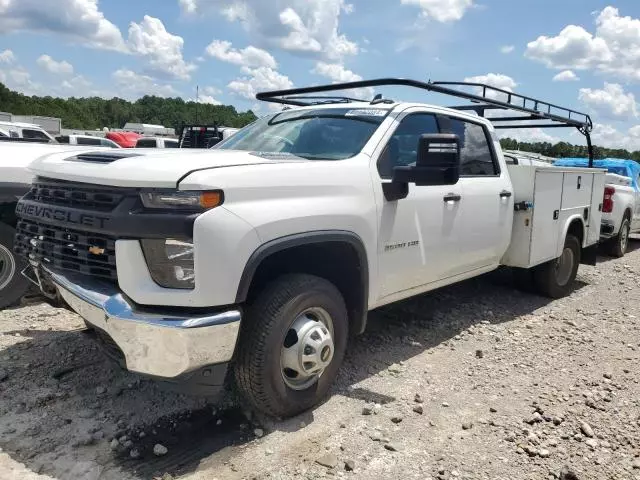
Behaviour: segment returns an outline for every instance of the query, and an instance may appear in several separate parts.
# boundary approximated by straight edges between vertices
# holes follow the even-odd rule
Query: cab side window
[[[443,133],[453,133],[458,135],[460,142],[461,167],[460,172],[460,176],[495,176],[499,174],[499,170],[490,146],[488,137],[484,127],[480,124],[449,117],[443,126]]]
[[[392,178],[393,174],[393,168],[397,166],[402,166],[415,165],[417,158],[417,154],[418,142],[421,135],[426,134],[435,134],[439,133],[438,124],[434,115],[425,113],[408,114],[401,122],[387,144],[378,161],[378,170],[381,178],[388,179]]]

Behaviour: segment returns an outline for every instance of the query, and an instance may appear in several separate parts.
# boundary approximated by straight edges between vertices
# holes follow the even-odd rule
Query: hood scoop
[[[89,152],[80,154],[74,157],[69,158],[68,160],[73,161],[85,162],[98,163],[111,163],[118,160],[131,157],[140,156],[139,154],[135,153],[105,152]]]

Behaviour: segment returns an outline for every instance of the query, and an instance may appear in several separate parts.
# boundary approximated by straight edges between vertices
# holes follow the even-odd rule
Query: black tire
[[[614,257],[619,258],[623,257],[626,254],[628,246],[630,230],[630,221],[629,217],[625,213],[618,235],[610,240],[609,247],[609,254]]]
[[[572,252],[570,253],[571,260],[570,269],[566,278],[561,278],[558,267],[563,257],[548,262],[539,266],[534,269],[534,280],[538,292],[551,298],[560,298],[566,296],[571,292],[577,273],[580,264],[581,254],[581,245],[579,241],[575,236],[568,234],[566,238],[563,253],[568,249]]]
[[[280,277],[268,285],[248,307],[246,315],[243,319],[235,367],[235,382],[245,400],[258,411],[273,417],[284,418],[291,417],[311,408],[321,401],[335,380],[346,350],[349,330],[347,311],[343,297],[334,285],[322,278],[303,274],[293,274]],[[311,308],[321,308],[330,315],[333,326],[334,353],[331,362],[313,385],[303,390],[292,389],[285,382],[281,365],[281,350],[293,322],[302,313]]]
[[[0,310],[15,304],[28,290],[31,283],[21,274],[22,270],[26,267],[26,263],[24,259],[15,255],[13,250],[15,231],[12,227],[0,222]]]

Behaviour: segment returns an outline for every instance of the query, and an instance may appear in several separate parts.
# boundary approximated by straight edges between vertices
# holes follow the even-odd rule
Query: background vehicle
[[[601,235],[602,240],[606,243],[610,254],[616,257],[622,257],[626,253],[630,234],[640,233],[640,164],[632,160],[618,159],[603,159],[594,161],[594,166],[607,170],[606,182],[604,196]],[[568,166],[583,167],[588,164],[588,159],[571,158],[557,160],[554,164],[558,166]]]
[[[28,169],[29,164],[35,159],[44,155],[71,151],[78,152],[87,150],[79,147],[74,147],[55,144],[41,143],[43,140],[34,141],[17,138],[7,140],[0,143],[0,309],[4,308],[13,304],[28,290],[30,283],[21,273],[27,265],[26,259],[15,255],[13,249],[17,219],[15,215],[15,209],[19,198],[28,192],[31,187],[33,175]]]
[[[138,139],[143,136],[139,134],[134,132],[108,132],[104,135],[107,139],[111,140],[123,148],[134,148]]]
[[[180,148],[210,148],[235,134],[239,129],[214,125],[186,125],[182,127],[179,138],[179,142]]]
[[[168,138],[162,137],[142,137],[137,140],[135,148],[179,148],[179,143],[177,139]]]
[[[15,251],[30,258],[38,277],[57,286],[64,300],[100,333],[129,370],[194,389],[217,390],[225,383],[228,367],[245,399],[256,409],[274,416],[289,416],[314,406],[330,389],[346,351],[348,337],[364,331],[369,310],[491,271],[503,265],[517,268],[540,293],[556,298],[570,293],[580,263],[594,263],[600,228],[604,170],[507,165],[495,131],[503,118],[486,119],[465,111],[501,108],[526,113],[524,126],[538,127],[536,120],[581,130],[588,139],[592,124],[589,116],[482,84],[486,97],[462,91],[479,85],[383,79],[258,94],[259,99],[298,107],[265,116],[209,151],[96,152],[39,159],[30,166],[37,175],[33,188],[15,207],[20,219]],[[477,102],[452,109],[428,104],[395,102],[378,96],[370,102],[314,95],[323,92],[390,85],[407,86]],[[495,100],[495,93],[508,93],[512,105]]]
[[[505,150],[504,153],[506,163],[510,165],[518,165],[541,166],[552,166],[555,159],[531,152]]]
[[[86,135],[61,135],[56,137],[55,137],[58,143],[63,144],[87,146],[105,147],[112,148],[123,148],[113,141],[106,138],[96,136]]]
[[[47,132],[38,125],[34,124],[17,122],[10,122],[0,121],[0,130],[2,130],[4,136],[27,139],[46,141],[52,143],[57,143],[55,139]]]

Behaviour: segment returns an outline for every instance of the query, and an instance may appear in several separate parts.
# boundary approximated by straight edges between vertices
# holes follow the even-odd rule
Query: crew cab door
[[[379,219],[378,230],[379,284],[378,296],[380,300],[391,295],[423,286],[448,276],[461,267],[457,242],[461,234],[460,198],[462,194],[462,185],[444,186],[423,186],[409,185],[408,197],[389,202],[382,193],[381,183],[391,181],[394,166],[416,164],[418,142],[421,135],[440,132],[434,115],[418,108],[412,108],[401,112],[392,128],[374,154],[378,164],[372,173],[374,185],[379,185],[376,194]]]
[[[449,273],[456,274],[467,273],[475,270],[497,265],[507,249],[510,242],[513,218],[513,190],[506,168],[502,169],[498,155],[500,151],[498,142],[484,124],[464,118],[437,115],[441,133],[452,133],[458,136],[460,143],[460,180],[461,194],[457,242],[458,248],[458,269]]]

